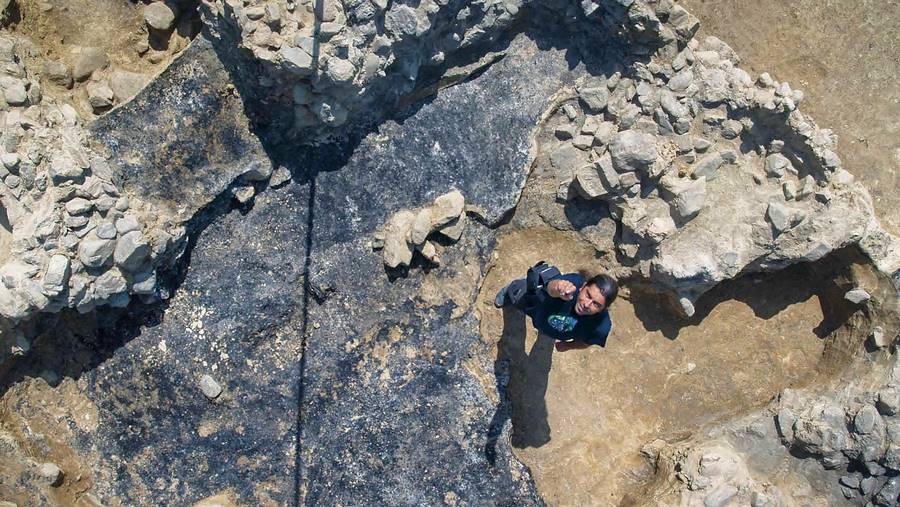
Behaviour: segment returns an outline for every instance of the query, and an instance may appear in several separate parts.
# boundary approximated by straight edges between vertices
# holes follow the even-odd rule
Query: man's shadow
[[[503,307],[504,329],[498,348],[498,354],[495,364],[495,373],[500,400],[490,425],[485,453],[489,461],[494,464],[496,457],[496,442],[507,420],[512,419],[511,442],[515,448],[540,447],[550,441],[550,428],[548,423],[545,397],[555,340],[541,333],[528,353],[525,349],[526,325],[525,314],[512,306]]]

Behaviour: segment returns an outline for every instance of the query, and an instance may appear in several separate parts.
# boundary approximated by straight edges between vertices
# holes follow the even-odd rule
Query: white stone
[[[202,392],[207,398],[211,399],[215,399],[221,394],[223,390],[219,383],[215,380],[209,375],[203,375],[200,380],[200,388]]]

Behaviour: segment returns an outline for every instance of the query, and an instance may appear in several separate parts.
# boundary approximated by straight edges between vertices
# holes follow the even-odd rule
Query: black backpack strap
[[[553,279],[561,275],[560,271],[555,267],[548,264],[544,261],[540,261],[528,270],[526,279],[529,292],[535,293]]]

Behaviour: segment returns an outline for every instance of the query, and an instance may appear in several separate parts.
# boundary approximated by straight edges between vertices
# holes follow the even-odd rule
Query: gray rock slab
[[[196,210],[210,202],[253,163],[269,163],[261,144],[251,132],[240,98],[219,92],[232,82],[230,75],[206,39],[198,36],[179,58],[130,102],[91,123],[91,130],[110,160],[118,161],[117,176],[124,182],[124,190],[138,195],[183,220],[190,218]]]

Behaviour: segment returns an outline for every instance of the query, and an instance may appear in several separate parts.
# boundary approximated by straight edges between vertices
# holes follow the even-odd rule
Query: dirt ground
[[[485,280],[479,302],[484,340],[497,342],[499,354],[512,362],[509,392],[513,407],[513,444],[517,454],[532,470],[540,492],[550,505],[603,505],[619,503],[625,493],[647,478],[651,472],[638,453],[642,445],[655,438],[678,440],[701,428],[763,405],[783,388],[801,385],[815,374],[825,342],[821,339],[823,312],[818,296],[811,290],[796,290],[797,279],[782,274],[723,284],[699,300],[697,317],[684,324],[665,313],[654,299],[624,292],[610,310],[615,325],[606,349],[595,347],[582,351],[554,352],[551,338],[539,337],[523,314],[514,310],[499,311],[492,306],[493,294],[510,279],[521,276],[531,263],[552,257],[564,271],[596,263],[594,249],[570,234],[547,228],[512,231],[500,240],[497,262]]]
[[[679,0],[682,5],[701,20],[700,36],[714,35],[729,44],[742,58],[741,66],[751,73],[769,72],[776,80],[785,81],[805,92],[806,98],[800,109],[813,117],[820,127],[831,128],[838,136],[838,152],[846,168],[869,189],[882,224],[895,235],[900,232],[900,89],[900,0],[764,0],[753,2],[737,0]]]

